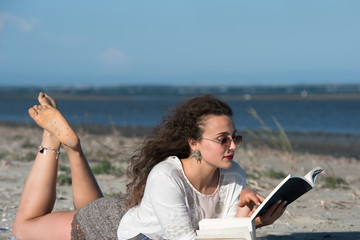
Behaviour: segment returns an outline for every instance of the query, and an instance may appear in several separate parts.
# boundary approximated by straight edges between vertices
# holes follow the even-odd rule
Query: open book
[[[252,215],[251,220],[255,219],[256,217],[261,215],[265,213],[268,208],[270,207],[276,202],[280,200],[287,201],[286,205],[288,205],[295,200],[313,188],[314,186],[317,175],[323,171],[323,169],[319,167],[316,167],[313,169],[304,176],[300,176],[292,174],[290,174],[281,182],[279,184],[266,198]]]
[[[256,240],[256,235],[255,222],[248,218],[229,218],[225,219],[202,219],[199,223],[199,230],[197,230],[197,236],[195,239],[207,240],[214,239],[252,240]]]
[[[298,176],[293,174],[289,174],[267,197],[252,215],[250,218],[240,218],[218,219],[202,219],[199,223],[199,230],[197,230],[197,236],[195,239],[207,240],[216,239],[226,239],[249,240],[256,240],[256,231],[254,218],[261,215],[278,200],[287,201],[287,205],[294,201],[314,187],[316,176],[324,170],[317,166],[304,176]]]

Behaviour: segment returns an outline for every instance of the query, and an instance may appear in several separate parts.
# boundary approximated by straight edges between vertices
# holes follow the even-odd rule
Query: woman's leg
[[[62,144],[67,153],[69,159],[72,177],[72,181],[73,197],[75,209],[78,209],[86,205],[96,199],[103,196],[101,191],[82,150],[79,139],[66,120],[58,110],[48,105],[35,106],[28,111],[30,115],[39,126],[46,130],[58,139]]]
[[[47,150],[45,153],[38,152],[24,188],[14,223],[13,228],[14,236],[18,238],[32,238],[39,239],[43,238],[52,239],[65,239],[70,237],[71,222],[76,211],[51,213],[56,197],[56,185],[58,161],[56,157],[55,151]],[[68,154],[70,162],[73,180],[73,195],[75,208],[77,209],[102,196],[100,189],[81,150],[80,144],[76,135],[72,130],[65,119],[57,109],[51,106],[56,106],[56,104],[48,95],[40,94],[39,99],[41,106],[35,106],[28,111],[30,115],[40,127],[44,128],[43,139],[41,143],[42,146],[54,149],[59,149],[61,141]]]

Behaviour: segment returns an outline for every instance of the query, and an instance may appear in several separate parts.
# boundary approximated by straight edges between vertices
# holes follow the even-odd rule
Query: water
[[[270,128],[275,129],[276,126],[272,117],[275,117],[284,129],[288,131],[311,132],[354,133],[360,133],[360,100],[273,100],[267,100],[265,101],[246,101],[241,103],[229,102],[236,114],[236,118],[237,124],[243,128],[257,128],[261,127],[257,120],[256,122],[253,117],[248,114],[246,110],[251,107],[256,110],[260,116]]]
[[[263,99],[246,97],[251,92],[252,96],[256,96],[256,91],[252,87],[247,93],[242,90],[245,97],[232,93],[231,97],[222,87],[216,94],[225,100],[232,108],[234,112],[234,120],[238,129],[257,129],[262,126],[255,118],[248,113],[248,109],[253,108],[271,129],[277,129],[273,117],[277,120],[286,131],[338,133],[360,134],[360,97],[335,99],[327,98],[318,100],[314,99],[272,98],[271,94],[279,93],[279,89],[270,88],[267,93],[262,87],[261,92],[262,96],[270,96]],[[89,98],[83,99],[71,99],[59,98],[57,101],[60,109],[70,123],[113,124],[123,126],[154,126],[160,123],[161,117],[167,113],[170,108],[185,101],[189,96],[183,94],[185,89],[181,88],[181,93],[168,91],[152,87],[152,94],[137,91],[133,91],[120,97],[104,98],[97,100]],[[0,121],[32,122],[27,113],[27,109],[37,103],[35,95],[38,90],[33,88],[33,92],[23,95],[0,93]],[[109,96],[108,92],[99,90],[91,92],[87,90],[87,94]],[[284,91],[295,92],[287,87]],[[158,95],[158,91],[167,93]],[[298,93],[301,89],[303,95],[303,88],[299,88]],[[359,93],[355,89],[355,96]],[[335,88],[330,88],[333,93]],[[322,92],[318,90],[318,95]]]

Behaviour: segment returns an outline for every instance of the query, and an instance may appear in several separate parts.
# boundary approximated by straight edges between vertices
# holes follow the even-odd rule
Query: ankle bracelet
[[[38,147],[38,151],[43,154],[44,154],[44,156],[46,155],[46,151],[49,150],[54,152],[55,154],[56,159],[58,159],[60,154],[60,151],[56,149],[54,149],[50,147],[45,147],[41,145]]]

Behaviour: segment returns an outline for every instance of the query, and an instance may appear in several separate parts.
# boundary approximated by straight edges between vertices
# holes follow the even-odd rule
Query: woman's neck
[[[198,162],[193,159],[185,158],[186,159],[181,159],[181,161],[185,175],[194,187],[200,192],[206,195],[210,195],[214,193],[217,188],[219,179],[220,171],[219,169],[208,165],[204,162]]]

